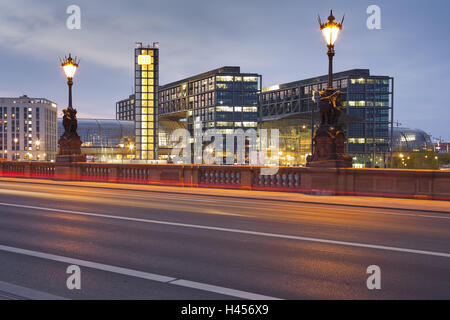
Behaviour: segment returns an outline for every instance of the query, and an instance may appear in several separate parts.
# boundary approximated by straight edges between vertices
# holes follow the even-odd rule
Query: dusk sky
[[[262,73],[264,86],[293,81],[326,74],[328,65],[325,45],[318,26],[317,13],[325,20],[331,8],[339,20],[345,12],[344,28],[336,45],[335,72],[358,68],[369,68],[372,75],[386,75],[395,77],[395,95],[394,118],[406,127],[420,128],[435,136],[450,140],[449,119],[450,90],[448,76],[450,72],[448,22],[450,15],[450,2],[446,0],[423,1],[411,0],[284,1],[230,0],[226,1],[208,0],[177,1],[173,0],[94,1],[32,0],[0,0],[0,96],[16,96],[24,94],[34,97],[43,97],[55,101],[61,110],[67,102],[67,86],[58,58],[70,52],[81,58],[81,65],[74,81],[74,104],[82,117],[115,118],[115,101],[128,97],[132,93],[133,77],[133,50],[136,40],[145,44],[160,42],[160,85],[226,65],[240,66],[243,72]],[[374,4],[381,7],[381,30],[370,30],[366,27],[367,7]],[[73,4],[81,7],[81,30],[68,30],[66,8]]]

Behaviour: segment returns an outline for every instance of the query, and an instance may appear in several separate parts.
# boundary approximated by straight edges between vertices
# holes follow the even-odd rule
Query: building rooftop
[[[241,74],[239,66],[225,66],[212,70],[199,74],[180,80],[160,86],[159,85],[159,90],[164,90],[185,83],[189,81],[193,81],[213,76],[218,74],[233,75]],[[248,75],[256,75],[258,74],[252,73],[248,73]]]
[[[326,82],[328,79],[328,74],[321,76],[300,80],[287,83],[269,86],[270,87],[263,88],[263,92],[273,91],[285,88],[297,87],[314,83]],[[365,77],[379,77],[386,78],[386,76],[370,76],[370,69],[352,69],[336,73],[332,74],[334,79],[344,78],[349,76],[362,78]]]
[[[13,101],[13,103],[40,103],[51,104],[56,107],[57,105],[56,103],[48,99],[44,98],[37,98],[29,97],[26,95],[21,95],[23,96],[15,97],[0,97],[0,103],[4,103]]]

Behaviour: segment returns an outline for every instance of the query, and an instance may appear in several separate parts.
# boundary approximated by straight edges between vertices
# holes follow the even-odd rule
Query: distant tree
[[[439,154],[433,151],[425,151],[419,152],[400,153],[394,156],[393,162],[394,168],[407,169],[439,169],[439,165],[440,161]]]

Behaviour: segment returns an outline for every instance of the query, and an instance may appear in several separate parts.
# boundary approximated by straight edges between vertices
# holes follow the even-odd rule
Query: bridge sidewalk
[[[204,196],[215,196],[239,198],[246,198],[250,200],[277,201],[283,201],[305,203],[365,207],[369,207],[387,209],[396,209],[414,211],[422,211],[448,213],[450,214],[450,202],[446,201],[411,199],[352,196],[338,196],[310,195],[298,193],[243,190],[228,189],[206,188],[198,188],[169,186],[128,184],[97,182],[63,181],[57,181],[40,179],[8,178],[2,177],[0,180],[0,186],[3,182],[7,182],[60,185],[85,187],[94,188],[104,188],[120,190],[132,190],[136,191],[199,195]]]

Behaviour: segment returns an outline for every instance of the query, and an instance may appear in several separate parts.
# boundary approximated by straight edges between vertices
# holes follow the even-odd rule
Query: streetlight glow
[[[320,28],[327,44],[327,46],[332,47],[334,47],[334,45],[339,35],[344,20],[344,16],[342,19],[341,23],[338,23],[334,22],[335,18],[332,13],[332,9],[329,18],[328,16],[328,20],[326,23],[322,23],[319,15],[319,20]]]
[[[67,78],[69,79],[73,79],[74,76],[78,67],[78,62],[77,64],[76,59],[72,59],[71,54],[69,54],[69,57],[65,58],[62,62],[62,66]]]
[[[327,43],[327,45],[331,46],[335,43],[337,39],[339,34],[340,28],[339,28],[335,26],[327,26],[329,27],[324,27],[322,30],[323,35]]]

